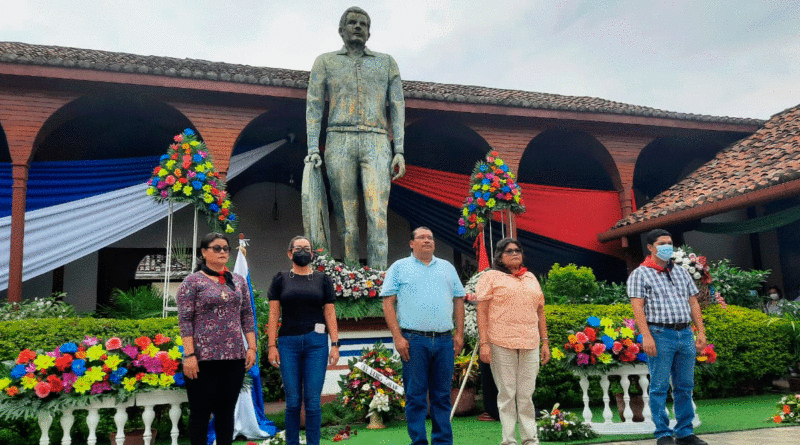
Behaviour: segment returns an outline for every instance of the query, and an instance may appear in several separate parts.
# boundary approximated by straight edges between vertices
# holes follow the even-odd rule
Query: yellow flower
[[[91,380],[91,381],[96,382],[102,381],[105,374],[102,367],[96,366],[89,369],[84,376]]]
[[[168,170],[172,170],[177,161],[173,160],[169,160],[165,165],[165,166],[167,169]],[[162,171],[159,171],[159,175],[161,172]],[[163,169],[162,170],[163,172]]]
[[[519,195],[515,195],[514,197],[514,201],[517,203],[519,203],[520,199],[520,196]]]
[[[142,352],[145,354],[149,355],[151,357],[155,357],[159,350],[153,343],[150,343]]]
[[[463,207],[462,213],[464,217],[467,217],[469,215],[469,211],[467,207],[465,207],[464,209]]]
[[[234,230],[233,228],[230,224],[226,224],[225,232],[227,233],[231,233],[235,231]]]
[[[475,186],[474,184],[472,188],[473,190],[474,191],[478,191],[476,190],[480,189],[481,185],[479,184],[475,184]]]
[[[229,208],[231,204],[231,201],[229,200],[225,200],[222,205],[222,208]]]
[[[494,198],[490,198],[486,203],[487,207],[491,207],[490,208],[495,206],[496,202]]]
[[[167,387],[173,384],[174,384],[174,380],[173,376],[172,376],[162,373],[159,378],[158,384],[163,387]]]
[[[504,165],[504,164],[503,160],[498,158],[498,159],[495,160],[495,164],[498,166],[500,166]]]
[[[209,204],[213,202],[214,200],[213,196],[208,193],[204,193],[203,195],[203,199],[205,203]]]
[[[11,379],[7,378],[3,378],[1,379],[0,380],[0,391],[1,391],[8,387],[11,383],[12,382]]]
[[[110,355],[104,363],[107,367],[113,370],[117,370],[118,366],[124,361],[117,355]]]
[[[143,382],[150,385],[151,386],[158,386],[159,382],[159,378],[157,374],[145,374],[147,375],[143,376],[142,381]]]
[[[401,406],[404,408],[406,404],[405,402],[405,398],[401,398],[403,399],[400,399]]]
[[[158,172],[158,176],[161,177],[163,177],[167,175],[168,175],[168,171],[166,169],[162,169]]]
[[[176,192],[180,191],[182,189],[182,185],[180,182],[176,182],[172,187],[173,191]]]
[[[484,184],[481,188],[482,191],[488,191],[490,187],[488,184]]]
[[[182,346],[182,338],[180,336],[176,336],[175,339],[175,344],[178,346]]]
[[[123,379],[123,383],[124,389],[130,392],[134,390],[135,390],[137,381],[136,378],[132,377],[127,377]]]
[[[613,326],[613,320],[607,317],[605,317],[601,319],[600,323],[602,327],[608,328]]]
[[[374,283],[372,281],[368,280],[365,282],[365,286],[366,288],[370,288],[372,287]]]
[[[577,343],[577,339],[576,335],[572,334],[568,336],[568,339],[569,343],[573,344]]]
[[[608,364],[612,362],[612,357],[610,354],[606,353],[602,353],[599,357],[598,355],[598,360],[605,364]]]
[[[182,144],[182,148],[185,149],[189,149],[190,147],[191,146],[187,143],[183,143],[185,144]]]
[[[38,382],[36,378],[31,376],[32,375],[24,375],[26,376],[22,377],[21,382],[22,386],[26,389],[33,389],[36,385]]]
[[[86,351],[86,355],[89,360],[99,360],[103,354],[107,353],[100,344],[98,344],[91,347]]]
[[[205,172],[206,168],[204,165],[200,164],[195,167],[195,171],[198,173],[202,173]],[[210,186],[208,186],[209,188],[210,190]],[[204,188],[205,190],[205,187]]]
[[[617,339],[618,337],[618,333],[613,328],[609,327],[608,327],[604,330],[604,334],[608,336],[613,339]]]
[[[202,186],[202,190],[207,193],[209,193],[212,189],[212,187],[208,184]],[[212,199],[213,201],[213,198]]]
[[[191,141],[189,144],[192,146],[198,146],[200,143],[197,141]]]
[[[565,356],[565,355],[560,349],[556,347],[552,347],[551,350],[551,355],[553,359],[561,361]]]
[[[634,331],[630,328],[626,327],[624,327],[620,329],[620,333],[623,339],[624,338],[633,338]]]
[[[168,355],[172,360],[176,360],[182,358],[182,354],[177,346],[175,346],[168,351]]]
[[[208,161],[204,164],[206,168],[206,169],[210,169],[213,168],[213,164],[209,161]]]
[[[146,194],[149,196],[155,195],[156,189],[152,187],[148,187],[147,191],[146,189]]]
[[[76,393],[82,394],[86,392],[91,388],[92,380],[88,378],[85,374],[84,376],[78,378],[74,384],[73,383],[73,388]]]
[[[187,185],[183,187],[183,193],[187,196],[191,196],[193,188],[192,186]]]
[[[44,370],[54,366],[55,358],[45,355],[40,355],[33,361],[37,368],[37,370]]]

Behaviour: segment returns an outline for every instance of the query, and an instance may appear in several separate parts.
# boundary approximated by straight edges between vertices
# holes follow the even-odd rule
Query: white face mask
[[[779,299],[779,295],[776,293],[773,293],[769,294],[769,296],[772,300],[776,300]]]

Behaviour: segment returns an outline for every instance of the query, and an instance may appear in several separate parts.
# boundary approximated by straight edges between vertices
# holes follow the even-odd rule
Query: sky
[[[491,87],[576,96],[589,96],[676,112],[765,119],[800,103],[800,0],[695,0],[691,1],[625,0],[616,1],[524,0],[395,0],[391,1],[289,0],[115,0],[0,0],[0,40],[214,61],[279,68],[310,70],[316,55],[342,47],[337,28],[342,11],[356,3],[371,15],[370,49],[392,55],[398,63],[403,79]]]

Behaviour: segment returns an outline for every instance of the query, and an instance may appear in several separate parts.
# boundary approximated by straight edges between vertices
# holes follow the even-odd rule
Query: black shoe
[[[685,437],[679,438],[675,441],[676,444],[685,445],[708,445],[708,443],[701,439],[693,434]]]
[[[664,436],[657,439],[657,445],[671,445],[676,443],[672,436]]]

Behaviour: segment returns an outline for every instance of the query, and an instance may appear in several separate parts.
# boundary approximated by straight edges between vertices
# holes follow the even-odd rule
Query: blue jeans
[[[692,422],[695,415],[692,399],[694,384],[694,365],[696,358],[696,352],[693,332],[690,327],[680,331],[656,326],[650,326],[650,330],[656,345],[657,353],[656,357],[648,357],[648,367],[651,376],[649,394],[649,403],[655,428],[654,437],[659,438],[665,436],[674,436],[680,438],[693,434]],[[674,432],[669,426],[669,418],[666,408],[666,400],[668,391],[670,387],[670,377],[672,378],[674,409],[676,420]]]
[[[299,434],[301,402],[305,407],[305,420],[307,445],[319,445],[320,441],[321,413],[320,398],[327,366],[328,351],[327,334],[311,332],[303,335],[289,336],[279,336],[278,345],[280,357],[280,371],[286,395],[285,428],[286,432],[286,444],[291,445],[299,445]]]
[[[408,432],[413,445],[428,445],[425,421],[428,409],[428,395],[429,395],[432,424],[431,445],[453,445],[452,429],[449,417],[451,409],[450,393],[454,369],[454,361],[453,340],[451,336],[446,336],[431,338],[403,332],[403,336],[409,343],[409,361],[403,361],[403,377],[406,396],[406,405],[405,409]]]

